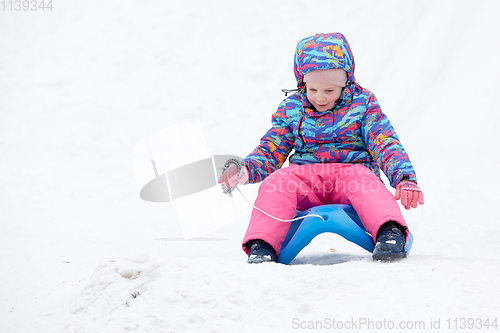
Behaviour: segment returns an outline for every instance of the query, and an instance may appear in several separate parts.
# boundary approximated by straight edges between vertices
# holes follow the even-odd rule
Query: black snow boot
[[[405,245],[405,229],[399,224],[393,221],[389,221],[381,226],[378,232],[376,244],[373,253],[373,261],[379,261],[390,262],[406,258]]]
[[[268,243],[261,240],[254,240],[249,243],[250,251],[247,262],[248,263],[276,262],[276,254],[274,249]]]

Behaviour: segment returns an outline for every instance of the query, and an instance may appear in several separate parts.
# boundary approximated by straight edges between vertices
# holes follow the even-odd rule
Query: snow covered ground
[[[495,1],[250,1],[89,1],[53,1],[53,11],[0,11],[0,286],[0,332],[264,332],[333,331],[332,327],[358,331],[413,331],[431,332],[500,330],[500,241],[498,175],[500,156],[495,133],[500,119],[498,103],[499,3]],[[410,259],[394,264],[372,263],[369,253],[333,235],[320,235],[288,266],[276,264],[248,265],[240,244],[248,221],[250,208],[232,225],[200,238],[184,241],[173,206],[168,203],[152,203],[141,200],[135,182],[131,154],[134,145],[153,132],[184,120],[200,117],[211,153],[247,156],[270,125],[270,117],[282,99],[281,88],[295,88],[292,66],[296,41],[315,32],[344,32],[351,45],[357,64],[357,81],[375,93],[413,160],[427,204],[404,214],[416,239]]]

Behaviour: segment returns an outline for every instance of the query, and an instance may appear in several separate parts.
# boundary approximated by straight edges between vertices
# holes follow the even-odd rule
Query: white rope
[[[322,216],[314,214],[308,214],[305,216],[299,217],[289,220],[281,219],[273,216],[265,212],[251,203],[245,196],[238,187],[237,185],[236,188],[247,202],[253,207],[264,214],[272,218],[282,222],[291,222],[305,218],[307,216],[314,216],[319,218],[323,221],[325,221],[325,220]]]
[[[223,182],[221,186],[224,194],[229,194],[236,188],[247,202],[254,208],[266,215],[272,218],[282,222],[291,222],[305,218],[307,216],[314,216],[319,218],[323,221],[326,221],[322,216],[314,214],[308,214],[305,216],[298,217],[290,220],[281,219],[273,216],[265,212],[250,202],[241,191],[238,187],[240,178],[242,177],[243,171],[242,165],[239,160],[233,159],[229,159],[225,164],[222,171],[224,173],[229,168],[231,164],[235,165],[237,168],[237,176],[235,180],[235,184],[232,187],[228,188],[226,186]]]

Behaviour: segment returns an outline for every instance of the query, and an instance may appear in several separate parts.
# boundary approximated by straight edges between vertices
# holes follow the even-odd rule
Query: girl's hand
[[[408,180],[400,181],[396,187],[396,191],[394,197],[397,200],[401,199],[401,203],[408,211],[411,207],[416,208],[418,204],[423,205],[424,203],[424,197],[423,193],[415,182]]]
[[[218,180],[219,185],[220,184],[224,183],[228,189],[233,187],[236,183],[236,181],[238,174],[238,169],[237,167],[233,165],[233,166],[226,170]],[[240,178],[238,183],[242,185],[247,184],[249,179],[249,174],[248,169],[244,166],[242,166],[242,170],[243,172],[241,178]]]

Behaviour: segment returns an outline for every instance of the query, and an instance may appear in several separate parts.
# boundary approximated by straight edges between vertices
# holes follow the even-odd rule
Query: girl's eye
[[[327,93],[332,93],[334,91],[332,90],[326,90]]]

